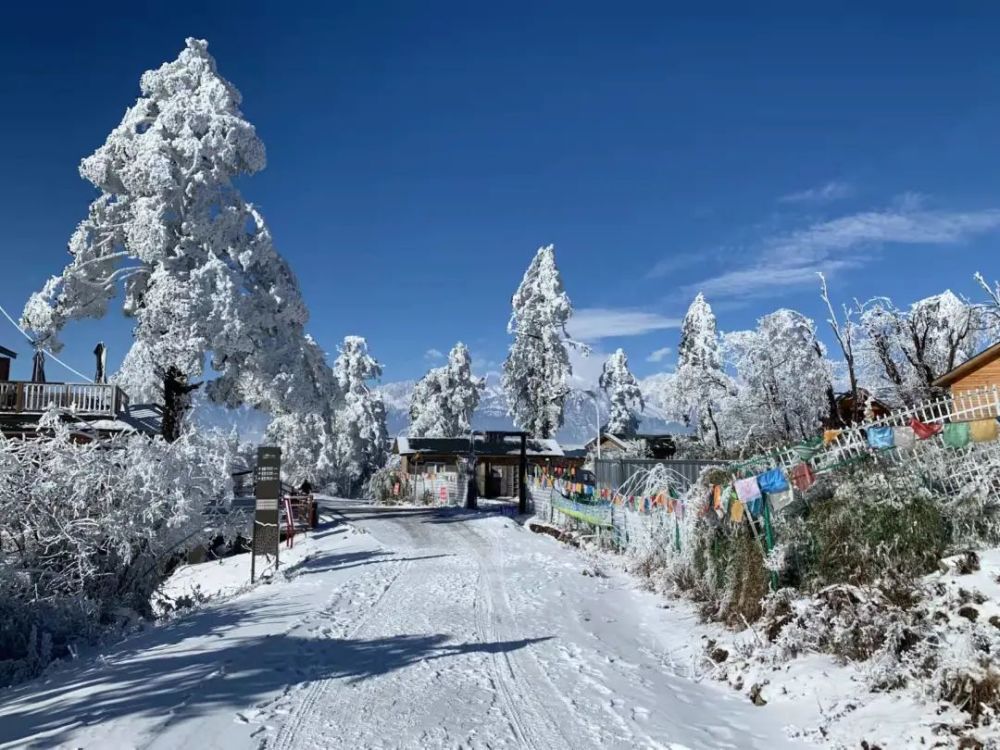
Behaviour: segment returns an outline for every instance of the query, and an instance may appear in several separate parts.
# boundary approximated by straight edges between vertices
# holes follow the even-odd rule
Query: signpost
[[[251,548],[251,582],[255,581],[257,555],[273,556],[277,570],[280,533],[279,524],[280,520],[279,503],[281,488],[280,478],[281,450],[276,447],[258,447],[257,466],[255,472],[255,496],[256,500],[252,543]]]

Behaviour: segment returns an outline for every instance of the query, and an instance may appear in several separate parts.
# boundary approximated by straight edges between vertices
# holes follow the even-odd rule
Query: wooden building
[[[625,457],[641,457],[661,460],[671,458],[675,455],[677,448],[675,437],[670,434],[637,434],[629,438],[602,431],[600,445],[600,454],[602,459]],[[597,456],[597,437],[590,440],[584,447],[588,456],[592,458]]]
[[[51,407],[64,411],[64,417],[81,440],[95,439],[123,432],[136,432],[153,435],[159,433],[159,414],[156,405],[132,406],[125,392],[116,385],[103,383],[63,383],[16,381],[10,380],[10,363],[17,355],[12,351],[0,346],[0,431],[9,436],[28,436],[36,434],[36,426],[40,417]]]
[[[998,415],[996,393],[1000,391],[1000,341],[936,379],[933,384],[937,387],[947,390],[955,401],[955,410],[976,409],[970,416],[984,418]],[[988,397],[984,396],[985,391],[992,394]]]
[[[12,360],[17,358],[17,354],[16,353],[0,345],[0,382],[9,381]]]
[[[485,498],[506,497],[518,497],[520,489],[521,432],[478,432],[456,438],[420,438],[396,437],[392,452],[400,456],[402,472],[411,475],[455,475],[455,482],[462,483],[474,470],[478,495]],[[582,464],[582,459],[567,458],[556,440],[538,439],[525,436],[525,455],[528,471],[534,466],[552,467]]]
[[[948,389],[953,395],[964,392],[979,390],[992,387],[1000,387],[1000,341],[935,380],[933,384],[937,387]]]
[[[891,407],[877,398],[866,389],[859,386],[857,390],[857,397],[851,392],[846,392],[836,395],[834,401],[835,413],[823,422],[826,429],[839,429],[871,419],[880,419],[887,416],[891,413]]]

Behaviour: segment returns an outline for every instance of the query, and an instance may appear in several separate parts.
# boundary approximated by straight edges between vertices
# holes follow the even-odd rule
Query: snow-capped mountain
[[[581,388],[573,388],[567,398],[564,416],[564,425],[557,435],[559,442],[565,446],[581,446],[596,435],[597,429],[597,415],[592,397]],[[501,384],[501,375],[492,371],[486,375],[486,387],[472,421],[475,430],[511,430],[516,429],[507,413],[506,399]],[[404,433],[409,423],[408,413],[410,397],[416,381],[406,380],[383,384],[380,389],[386,405],[388,430],[391,435]],[[640,431],[653,434],[684,431],[683,427],[668,418],[657,405],[657,400],[653,397],[653,389],[659,383],[653,377],[639,382],[648,403],[640,424]],[[597,393],[602,424],[608,414],[608,405],[603,393]]]

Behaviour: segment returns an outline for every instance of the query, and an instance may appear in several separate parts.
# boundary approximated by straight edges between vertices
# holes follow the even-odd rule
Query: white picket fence
[[[1000,443],[973,443],[961,449],[946,446],[941,433],[924,440],[917,440],[912,448],[873,449],[868,443],[867,430],[874,427],[906,427],[914,419],[928,425],[996,418],[1000,415],[1000,388],[993,386],[952,396],[928,400],[911,407],[899,409],[884,417],[867,421],[842,430],[831,443],[811,458],[804,460],[794,446],[786,446],[767,455],[751,459],[744,463],[762,471],[779,467],[788,474],[797,464],[808,463],[816,474],[855,461],[864,456],[875,455],[879,460],[894,463],[918,463],[927,465],[930,476],[940,490],[950,494],[959,493],[974,483],[989,487],[1000,496],[1000,487],[996,473],[996,463],[1000,458]]]

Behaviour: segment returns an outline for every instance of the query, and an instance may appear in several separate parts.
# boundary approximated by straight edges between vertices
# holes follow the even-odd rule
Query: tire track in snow
[[[310,728],[313,719],[317,717],[316,706],[324,700],[329,689],[338,681],[334,678],[325,678],[314,681],[308,688],[305,695],[289,713],[277,734],[272,745],[276,750],[289,750],[293,748],[302,730]],[[387,596],[396,583],[412,566],[412,562],[404,561],[399,566],[369,608],[352,625],[344,635],[344,639],[352,639],[381,611],[383,603],[387,600]],[[331,613],[337,604],[333,603],[324,610]]]
[[[508,716],[513,712],[498,693],[499,672],[495,676],[490,649],[480,647],[483,637],[449,646],[446,641],[433,645],[440,636],[480,631],[476,622],[479,569],[467,542],[444,523],[430,533],[417,517],[406,523],[392,522],[388,529],[378,520],[373,530],[378,538],[399,544],[395,554],[444,553],[414,558],[434,561],[415,564],[392,589],[389,603],[380,605],[381,617],[365,619],[350,635],[352,639],[389,641],[410,634],[432,639],[426,654],[413,653],[411,662],[361,680],[332,679],[337,689],[326,691],[296,713],[301,727],[283,730],[290,733],[276,748],[292,746],[363,748],[413,747],[456,748],[532,747],[523,740],[528,734],[522,723],[516,729]],[[396,704],[392,698],[409,694],[446,697],[453,702],[448,717],[426,714],[433,704],[424,702]],[[449,667],[434,668],[433,660],[448,655]]]
[[[493,651],[490,656],[502,710],[506,715],[522,747],[537,748],[574,747],[551,716],[520,674],[510,651],[499,652]],[[497,625],[499,620],[495,592],[499,590],[501,594],[502,619],[509,623],[513,618],[505,588],[502,546],[496,538],[488,539],[460,523],[458,535],[464,537],[476,558],[479,572],[479,584],[476,603],[476,619],[480,637],[484,643],[500,642],[503,636]],[[522,714],[530,714],[526,730]],[[534,734],[541,734],[542,745],[537,743]],[[494,568],[499,570],[500,576],[494,575]],[[537,728],[533,734],[531,727]]]

